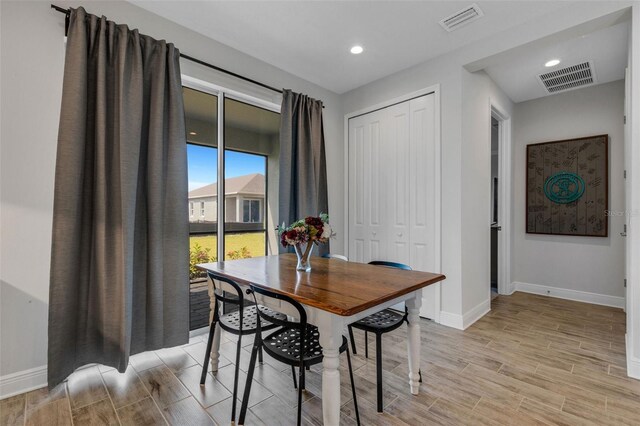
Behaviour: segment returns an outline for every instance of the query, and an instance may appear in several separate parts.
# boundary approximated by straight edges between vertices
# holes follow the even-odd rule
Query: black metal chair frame
[[[405,321],[408,325],[408,312],[405,307],[405,313],[401,315],[390,309],[386,309],[371,315],[356,322],[348,325],[348,330],[353,353],[357,354],[353,332],[353,328],[359,329],[365,331],[365,357],[368,358],[368,333],[371,332],[375,334],[376,338],[376,367],[377,389],[377,410],[379,413],[383,412],[382,372],[382,335],[395,330],[401,326]],[[402,316],[401,319],[388,326],[381,327],[381,326],[374,327],[367,324],[367,318],[372,319],[382,314],[393,316]],[[405,270],[413,270],[407,265],[395,262],[383,261],[371,261],[369,264]],[[420,382],[422,382],[421,370],[419,372]]]
[[[297,418],[297,425],[301,425],[302,391],[305,387],[305,368],[322,362],[323,356],[321,350],[319,354],[315,353],[307,356],[307,351],[311,348],[305,336],[317,334],[317,328],[307,323],[307,315],[302,305],[290,297],[252,285],[246,294],[252,294],[257,304],[256,294],[286,302],[295,308],[298,313],[298,322],[287,319],[275,318],[263,311],[258,311],[258,319],[257,330],[251,356],[238,424],[244,424],[250,393],[257,355],[264,349],[266,353],[282,363],[291,365],[295,385],[295,366],[299,366]],[[264,342],[269,342],[276,337],[288,331],[296,332],[299,342],[293,343],[293,347],[299,347],[298,355],[285,356]],[[360,425],[360,420],[358,408],[352,367],[347,339],[343,335],[343,342],[339,349],[339,353],[346,351],[353,398],[357,424]],[[262,320],[275,324],[281,327],[264,338],[262,336]],[[319,343],[315,349],[320,348]]]
[[[212,345],[217,324],[221,329],[238,336],[235,365],[232,408],[231,423],[235,421],[237,398],[237,393],[242,336],[256,333],[259,327],[250,327],[246,328],[242,326],[246,319],[243,293],[242,289],[237,283],[230,279],[221,275],[208,271],[208,277],[212,280],[215,297],[215,304],[212,322],[211,321],[206,352],[202,370],[200,384],[205,384]],[[221,315],[219,305],[225,303],[232,305],[238,305],[239,311]],[[216,286],[216,281],[220,281],[229,285],[235,291],[224,290]],[[262,331],[274,329],[279,326],[275,324],[267,322],[260,327]],[[261,312],[263,307],[257,304],[250,307],[257,312]],[[231,293],[235,292],[235,298],[225,296],[225,291]],[[263,362],[262,352],[259,353],[259,363]],[[256,315],[256,324],[259,324],[259,315]],[[285,318],[287,317],[283,314],[278,314]],[[237,326],[232,325],[234,322]]]

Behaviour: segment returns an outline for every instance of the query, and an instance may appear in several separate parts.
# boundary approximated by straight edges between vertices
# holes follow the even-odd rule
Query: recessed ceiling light
[[[552,67],[557,65],[561,62],[560,61],[559,59],[552,59],[545,63],[545,67]]]
[[[354,54],[359,54],[363,52],[363,47],[359,45],[354,45],[350,50],[351,53]]]
[[[188,133],[191,135],[197,135],[197,133],[192,131]]]

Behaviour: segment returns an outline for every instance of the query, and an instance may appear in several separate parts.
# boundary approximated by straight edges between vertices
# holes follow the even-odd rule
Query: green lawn
[[[255,232],[251,233],[235,234],[227,235],[225,241],[225,250],[227,254],[231,251],[239,250],[245,247],[248,249],[251,257],[261,256],[265,255],[265,232]],[[204,236],[190,236],[190,248],[192,249],[197,242],[202,248],[210,248],[210,255],[215,256],[217,252],[216,248],[217,240],[217,235],[208,235]]]

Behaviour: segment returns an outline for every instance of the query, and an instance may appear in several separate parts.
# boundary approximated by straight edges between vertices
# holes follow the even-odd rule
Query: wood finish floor
[[[385,414],[375,413],[375,362],[364,358],[364,335],[356,331],[358,355],[353,358],[362,424],[401,425],[556,425],[640,425],[640,382],[626,377],[625,352],[625,314],[617,309],[520,293],[510,296],[500,296],[492,301],[492,311],[466,331],[455,330],[423,320],[421,324],[423,381],[419,396],[411,396],[408,390],[405,327],[385,336],[383,342],[384,394]],[[108,367],[96,366],[77,371],[63,384],[52,391],[41,389],[0,401],[1,425],[118,425],[168,424],[182,425],[229,424],[235,343],[224,337],[222,341],[220,371],[214,376],[210,372],[204,389],[199,386],[200,367],[205,349],[204,336],[199,336],[185,346],[137,355],[131,358],[131,366],[124,375]],[[290,368],[265,356],[265,363],[255,371],[247,423],[260,425],[295,424],[296,393],[292,385]],[[322,425],[319,367],[308,373],[303,407],[304,425]],[[355,424],[345,359],[342,359],[342,425]],[[247,337],[241,360],[241,380],[245,379],[252,339]],[[376,354],[370,341],[370,355]]]

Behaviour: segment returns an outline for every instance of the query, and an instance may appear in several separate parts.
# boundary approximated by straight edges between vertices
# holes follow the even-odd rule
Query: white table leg
[[[419,376],[418,372],[420,367],[421,345],[420,334],[419,313],[422,302],[422,290],[414,291],[414,297],[407,300],[406,305],[408,312],[408,326],[407,339],[410,389],[412,394],[417,395],[419,392]]]
[[[323,424],[327,426],[335,426],[339,425],[340,419],[340,392],[339,349],[342,342],[343,319],[339,316],[323,311],[319,311],[316,318],[320,336],[320,343],[323,348],[322,402],[323,406]]]
[[[216,328],[211,350],[210,355],[210,363],[212,372],[218,372],[219,359],[220,355],[219,354],[220,342],[222,330],[218,324],[216,324]]]
[[[220,342],[222,330],[217,323],[210,353],[210,363],[212,372],[217,372],[219,363],[219,352]],[[208,278],[208,292],[210,299],[210,315],[209,322],[211,325],[215,308],[216,302],[214,289],[212,281]]]

